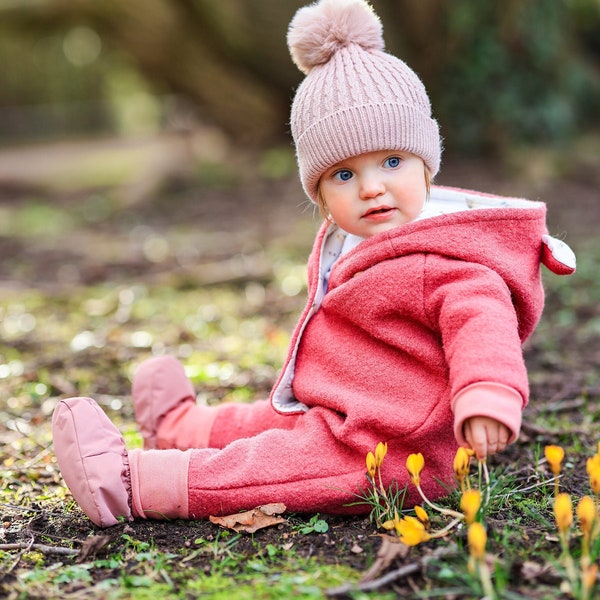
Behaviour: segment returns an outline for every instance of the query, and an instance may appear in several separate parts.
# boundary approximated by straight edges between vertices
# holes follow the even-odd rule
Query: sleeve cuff
[[[514,442],[518,436],[520,431],[524,401],[520,393],[508,386],[492,382],[478,382],[465,387],[453,398],[452,407],[454,414],[454,434],[459,445],[468,446],[463,430],[465,422],[471,417],[480,416],[492,418],[506,426],[511,432],[509,443]]]

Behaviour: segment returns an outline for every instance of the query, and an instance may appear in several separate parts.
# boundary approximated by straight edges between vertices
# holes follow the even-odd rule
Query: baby
[[[452,481],[452,460],[459,444],[473,449],[480,459],[502,450],[519,435],[522,411],[528,400],[528,380],[521,347],[538,322],[543,306],[540,264],[562,274],[574,272],[575,257],[563,243],[547,236],[544,203],[430,186],[440,166],[441,148],[438,128],[422,81],[403,61],[384,52],[381,23],[365,0],[323,0],[299,10],[289,26],[288,43],[293,59],[306,76],[296,92],[290,117],[302,186],[325,216],[308,261],[308,300],[292,335],[285,363],[268,399],[249,404],[196,405],[194,391],[180,363],[168,356],[153,357],[141,364],[133,380],[133,402],[146,449],[127,450],[120,433],[91,398],[72,398],[59,402],[53,418],[54,445],[61,472],[75,499],[94,523],[104,527],[135,518],[199,518],[235,512],[271,502],[283,502],[290,511],[348,514],[370,509],[355,503],[355,495],[365,481],[365,455],[381,441],[389,443],[382,474],[385,485],[408,483],[404,464],[409,453],[423,452],[427,464],[421,476],[423,491],[432,499],[445,494]],[[406,507],[420,500],[409,486]]]

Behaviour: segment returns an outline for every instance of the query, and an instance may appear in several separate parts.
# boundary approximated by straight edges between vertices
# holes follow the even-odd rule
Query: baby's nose
[[[369,199],[377,196],[383,193],[384,189],[383,182],[379,178],[372,176],[366,176],[361,178],[360,191],[360,197],[363,199]]]

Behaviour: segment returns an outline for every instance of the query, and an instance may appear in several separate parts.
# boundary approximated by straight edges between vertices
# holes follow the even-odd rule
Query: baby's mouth
[[[381,206],[369,210],[364,213],[362,217],[366,217],[378,215],[384,215],[389,213],[395,210],[391,207],[387,206]]]

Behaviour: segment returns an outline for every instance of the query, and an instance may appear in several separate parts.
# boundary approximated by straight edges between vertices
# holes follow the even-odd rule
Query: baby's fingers
[[[478,460],[484,460],[488,454],[488,440],[485,427],[479,426],[470,421],[468,421],[465,426],[464,434],[466,439]]]
[[[495,420],[483,417],[476,417],[466,422],[465,429],[465,437],[475,454],[478,460],[483,460],[490,455],[504,450],[508,444],[510,436],[510,431],[503,425]]]

